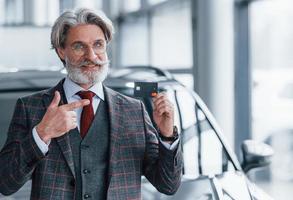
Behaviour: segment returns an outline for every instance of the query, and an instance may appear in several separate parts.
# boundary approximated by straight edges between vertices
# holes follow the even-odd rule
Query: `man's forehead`
[[[79,25],[72,27],[68,30],[67,37],[68,41],[73,41],[90,42],[100,40],[105,40],[105,36],[102,29],[99,26],[91,24],[81,24],[83,25]]]

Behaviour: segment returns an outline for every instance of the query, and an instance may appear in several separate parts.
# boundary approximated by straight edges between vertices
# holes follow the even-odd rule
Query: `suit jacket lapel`
[[[104,87],[104,91],[106,100],[108,104],[109,111],[110,125],[110,146],[109,150],[110,154],[109,165],[109,172],[108,177],[109,189],[111,186],[111,178],[113,173],[114,167],[118,165],[119,155],[120,155],[119,146],[119,140],[120,136],[119,134],[124,130],[121,130],[123,126],[123,109],[122,105],[123,103],[123,99],[119,96],[118,96],[116,92],[106,87]]]
[[[72,152],[70,144],[69,134],[67,133],[62,136],[57,138],[55,138],[58,144],[71,171],[75,179],[75,174],[73,158]],[[56,86],[50,89],[45,93],[44,100],[45,107],[48,108],[54,96],[55,91],[59,91],[59,92],[61,96],[61,100],[59,104],[60,105],[66,104],[67,102],[63,88],[64,79],[62,79]]]

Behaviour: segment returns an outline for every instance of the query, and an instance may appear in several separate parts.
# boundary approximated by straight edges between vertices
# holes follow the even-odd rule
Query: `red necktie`
[[[86,99],[90,100],[90,104],[83,107],[82,114],[81,112],[80,129],[80,133],[82,138],[84,138],[88,131],[88,129],[89,129],[94,117],[94,113],[92,103],[92,99],[95,94],[93,92],[89,91],[81,91],[77,93],[82,99]]]

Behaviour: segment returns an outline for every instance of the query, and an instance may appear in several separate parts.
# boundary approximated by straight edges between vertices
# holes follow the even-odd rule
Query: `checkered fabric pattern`
[[[128,200],[141,199],[141,176],[145,175],[150,182],[161,192],[168,194],[173,194],[178,188],[180,183],[182,164],[182,157],[180,149],[170,150],[166,149],[158,140],[157,132],[153,126],[143,104],[139,101],[132,98],[127,97],[104,86],[105,96],[109,106],[110,126],[110,145],[108,177],[109,182],[107,194],[107,199],[112,200]],[[9,195],[15,192],[30,179],[32,179],[32,185],[31,200],[47,199],[58,200],[70,200],[75,199],[75,177],[72,153],[68,134],[51,140],[48,153],[43,155],[34,140],[32,134],[32,130],[41,120],[54,95],[54,91],[58,90],[63,93],[63,79],[56,87],[28,96],[18,99],[15,109],[14,115],[9,128],[7,141],[0,153],[0,192],[5,195]]]

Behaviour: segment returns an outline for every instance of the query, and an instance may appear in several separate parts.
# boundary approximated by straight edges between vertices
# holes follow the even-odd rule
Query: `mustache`
[[[102,65],[102,66],[110,63],[110,60],[100,61],[99,60],[92,62],[94,61],[90,61],[87,60],[83,61],[77,65],[79,66],[77,67],[81,67],[85,65]]]

